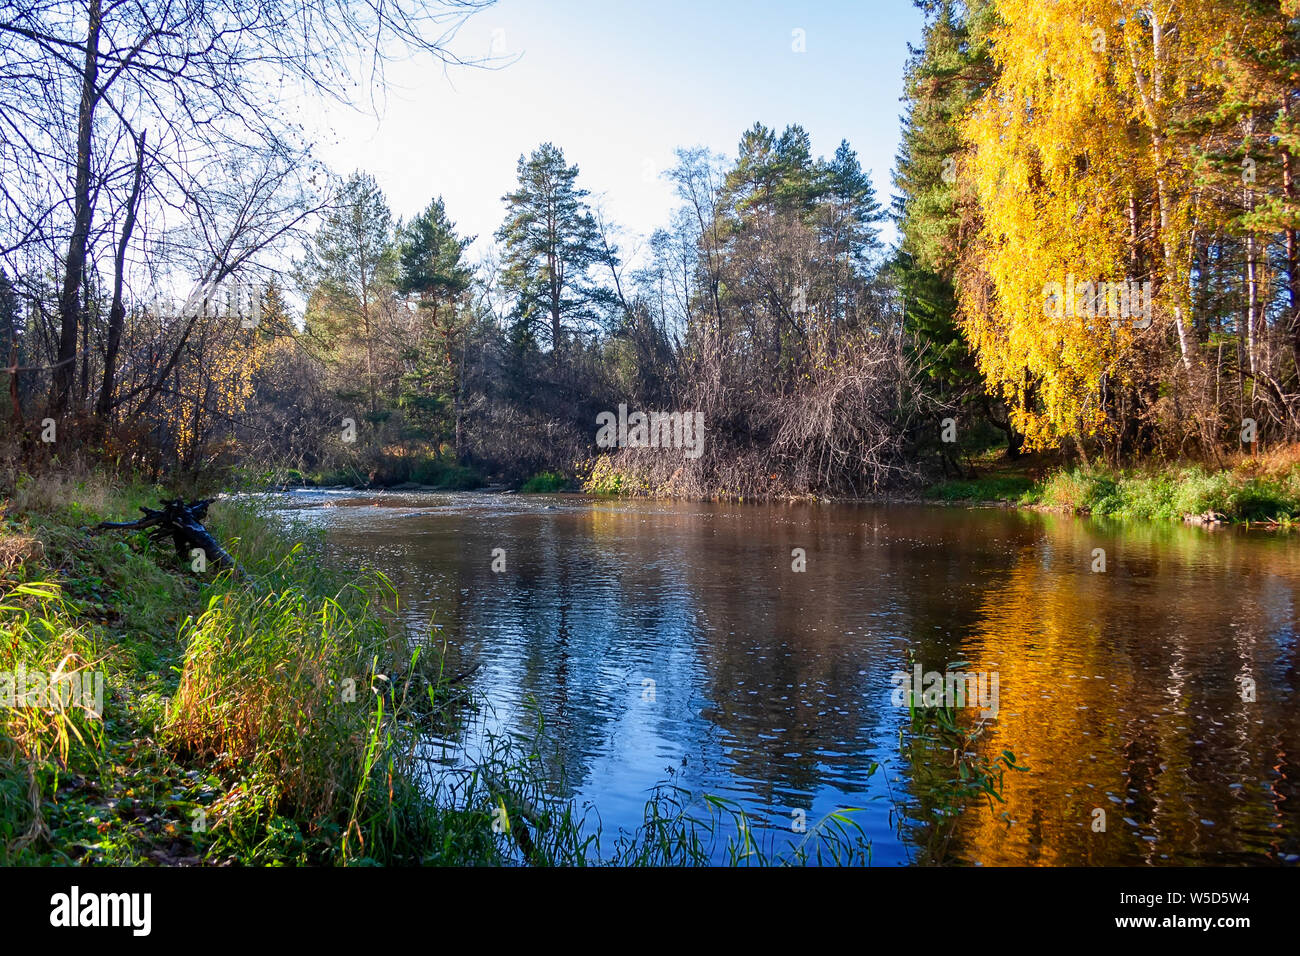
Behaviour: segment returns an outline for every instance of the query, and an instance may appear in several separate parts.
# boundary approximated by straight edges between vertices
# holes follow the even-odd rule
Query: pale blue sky
[[[461,56],[518,55],[518,59],[498,70],[455,69],[446,76],[429,65],[402,64],[389,70],[393,87],[379,120],[335,108],[306,120],[320,140],[319,155],[339,172],[361,167],[375,174],[397,215],[410,216],[440,192],[461,231],[480,236],[479,253],[503,217],[502,195],[512,187],[517,159],[544,141],[554,141],[581,170],[580,183],[603,198],[606,211],[635,238],[665,224],[675,203],[668,185],[656,175],[671,163],[676,147],[702,145],[731,156],[742,132],[757,119],[778,130],[795,121],[809,130],[815,154],[829,156],[846,137],[871,175],[882,202],[889,201],[889,175],[897,145],[902,72],[909,42],[918,42],[922,17],[909,0],[826,0],[800,3],[777,0],[503,0],[469,20],[453,47]],[[803,30],[805,52],[794,52],[794,30]]]

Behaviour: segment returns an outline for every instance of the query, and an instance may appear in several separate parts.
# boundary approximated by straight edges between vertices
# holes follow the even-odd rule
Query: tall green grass
[[[542,758],[546,744],[544,724],[539,717],[532,740],[489,734],[482,752],[435,775],[429,793],[438,806],[461,808],[483,820],[493,836],[492,852],[498,862],[511,865],[644,867],[723,865],[727,866],[868,865],[871,861],[871,842],[856,818],[861,808],[840,808],[809,824],[796,841],[789,838],[791,830],[759,826],[737,802],[664,782],[651,789],[640,824],[632,829],[606,832],[595,807],[580,814],[572,799],[559,795],[568,790]]]
[[[1033,481],[1026,476],[1016,475],[1004,476],[1000,475],[974,479],[957,479],[940,482],[927,489],[927,497],[943,501],[992,502],[997,501],[1017,501],[1034,487]]]
[[[520,489],[521,493],[551,493],[563,490],[569,486],[570,482],[565,476],[557,472],[542,472],[531,477],[524,482]]]
[[[60,693],[32,693],[25,674],[40,674],[47,687],[62,687],[105,666],[95,636],[77,626],[74,609],[56,582],[31,580],[11,583],[0,591],[0,685],[0,767],[0,865],[24,861],[23,852],[47,831],[43,810],[44,797],[64,774],[94,772],[102,747],[103,725],[93,701],[89,704]]]
[[[1300,517],[1300,469],[1290,469],[1277,474],[1252,474],[1234,470],[1210,471],[1198,466],[1126,472],[1078,467],[1052,475],[1028,497],[1034,502],[1071,511],[1123,518],[1171,520],[1214,513],[1230,521],[1290,524]]]
[[[1212,470],[1200,465],[1156,466],[1125,470],[1093,465],[1059,469],[1037,483],[1025,475],[994,475],[982,478],[943,481],[928,488],[925,496],[934,500],[958,502],[1006,501],[1023,506],[1040,506],[1077,513],[1129,519],[1180,520],[1189,516],[1215,515],[1228,522],[1252,522],[1289,525],[1300,519],[1300,465],[1283,462],[1281,467],[1269,468],[1248,458],[1233,467]]]

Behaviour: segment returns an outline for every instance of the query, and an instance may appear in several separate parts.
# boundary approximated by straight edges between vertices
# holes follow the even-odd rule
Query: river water
[[[968,810],[954,828],[944,859],[973,864],[1125,865],[1294,863],[1300,856],[1300,710],[1297,706],[1297,586],[1300,582],[1300,539],[1285,534],[1094,520],[1012,510],[840,504],[725,505],[483,493],[422,494],[309,491],[287,495],[286,505],[323,528],[335,554],[383,570],[398,587],[409,626],[446,642],[453,671],[478,666],[469,683],[489,705],[491,729],[529,737],[542,717],[557,790],[596,811],[606,834],[639,825],[650,790],[663,783],[736,801],[771,842],[798,840],[796,821],[853,806],[879,866],[927,860],[905,808],[918,801],[918,769],[899,743],[909,712],[898,704],[899,673],[942,671],[958,660],[998,695],[978,749],[989,756],[1008,749],[1027,770],[1005,773],[1002,804]]]

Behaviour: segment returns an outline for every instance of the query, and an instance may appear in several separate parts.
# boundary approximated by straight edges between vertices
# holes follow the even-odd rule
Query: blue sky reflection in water
[[[891,703],[893,673],[909,669],[908,650],[927,671],[965,660],[968,670],[999,674],[998,712],[984,745],[990,755],[1010,749],[1030,770],[1006,775],[1004,805],[963,814],[950,846],[951,859],[980,864],[1262,863],[1300,853],[1297,813],[1296,596],[1300,555],[1269,534],[1132,523],[1127,526],[1030,512],[863,505],[721,505],[505,495],[314,492],[292,494],[287,503],[327,529],[331,549],[388,573],[400,591],[410,626],[425,632],[431,615],[448,643],[453,671],[479,664],[471,685],[489,703],[479,727],[530,736],[540,707],[553,757],[579,807],[597,806],[606,834],[640,824],[649,791],[663,782],[740,801],[766,840],[792,840],[793,811],[802,809],[811,823],[836,807],[855,806],[879,866],[915,860],[915,835],[897,833],[888,811],[924,799],[898,745],[907,712]],[[806,549],[807,571],[792,572],[793,548]],[[491,571],[493,548],[506,550],[506,572]],[[1097,807],[1107,811],[1106,833],[1091,829]],[[1107,550],[1107,571],[1091,571],[1098,547]],[[1242,678],[1255,681],[1255,701],[1243,700]]]

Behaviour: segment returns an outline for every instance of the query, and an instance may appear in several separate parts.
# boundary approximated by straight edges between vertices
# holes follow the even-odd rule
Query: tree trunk
[[[106,421],[112,406],[112,398],[115,382],[115,366],[124,324],[123,279],[125,252],[134,228],[142,182],[146,133],[142,131],[137,139],[137,159],[131,195],[128,200],[126,215],[118,248],[116,253],[114,286],[107,338],[103,381],[96,407],[96,416],[102,423]]]
[[[1172,311],[1182,362],[1190,380],[1193,372],[1192,353],[1194,345],[1187,333],[1184,312],[1184,292],[1177,280],[1177,258],[1174,239],[1170,234],[1172,228],[1168,177],[1165,170],[1165,131],[1167,120],[1164,105],[1164,88],[1163,65],[1165,57],[1165,29],[1159,16],[1151,15],[1152,51],[1150,80],[1144,76],[1135,52],[1130,50],[1130,61],[1150,131],[1153,165],[1156,175],[1158,227],[1164,270],[1162,285],[1168,284],[1173,302]]]
[[[1259,371],[1259,351],[1258,288],[1256,258],[1256,238],[1252,228],[1246,235],[1246,249],[1245,276],[1247,295],[1245,320],[1248,355],[1248,365],[1252,378],[1252,393],[1251,400],[1253,406],[1256,383],[1256,376]],[[1243,207],[1248,216],[1253,211],[1254,205],[1254,190],[1247,182],[1243,189]],[[1249,149],[1253,133],[1253,119],[1248,119],[1246,125],[1246,141]]]
[[[1286,275],[1292,352],[1297,370],[1300,370],[1300,251],[1297,247],[1296,229],[1289,227],[1284,230],[1285,244]],[[1296,192],[1294,171],[1291,151],[1284,148],[1282,152],[1284,201],[1289,205],[1294,205]],[[1290,99],[1289,90],[1284,89],[1282,95],[1282,115],[1290,119]]]
[[[79,294],[84,277],[90,222],[92,213],[90,184],[92,131],[95,107],[97,103],[98,47],[101,25],[101,0],[90,0],[81,100],[79,111],[74,204],[74,223],[65,264],[65,272],[60,303],[61,328],[56,366],[54,370],[50,400],[51,412],[56,415],[66,412],[76,375],[76,356],[78,329],[83,314]]]

